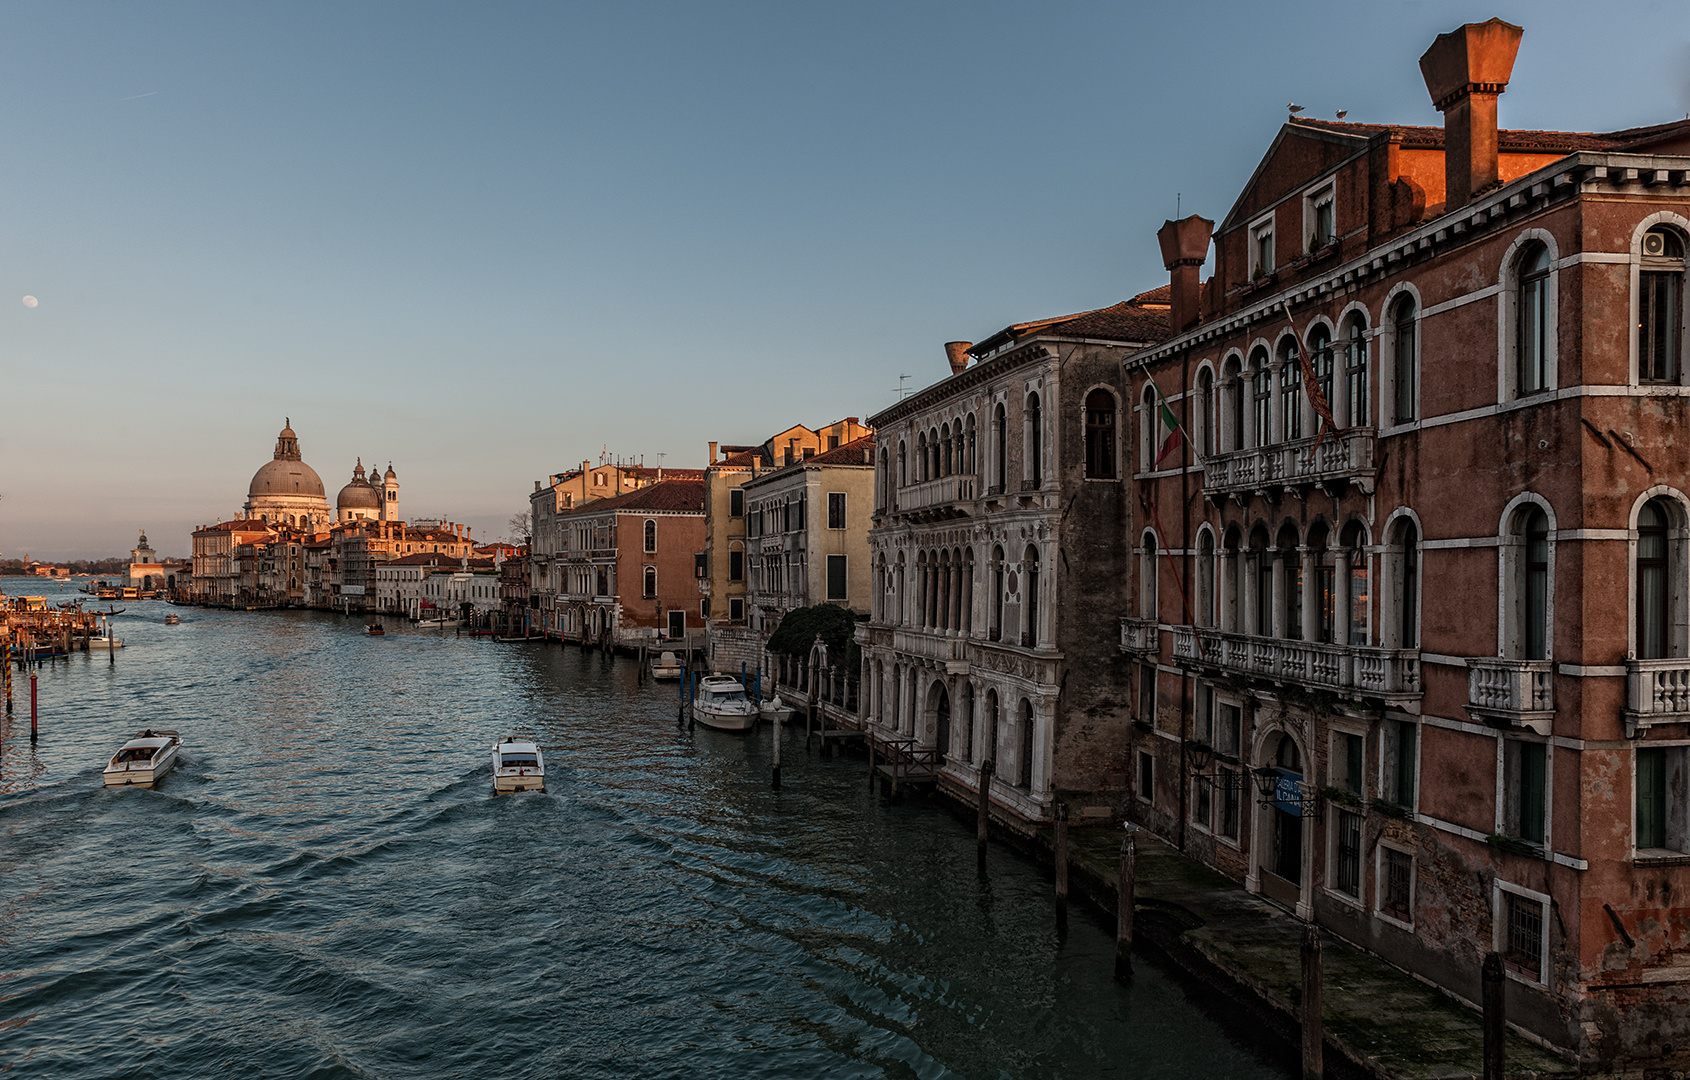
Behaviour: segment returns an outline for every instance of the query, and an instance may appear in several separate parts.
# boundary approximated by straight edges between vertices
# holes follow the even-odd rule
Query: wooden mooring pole
[[[37,676],[33,671],[30,676],[31,722],[31,743],[36,742],[38,735],[38,695]]]
[[[1056,918],[1059,929],[1065,929],[1067,924],[1068,876],[1068,826],[1069,814],[1067,804],[1059,801],[1055,806],[1054,843]]]
[[[1482,1080],[1503,1080],[1505,1065],[1505,1045],[1506,1021],[1504,995],[1505,981],[1501,956],[1496,952],[1489,952],[1484,958],[1482,965],[1482,1017],[1483,1037]]]
[[[782,725],[780,716],[777,714],[772,725],[773,753],[771,788],[777,791],[781,789],[781,759]]]
[[[1301,1007],[1302,1065],[1304,1080],[1323,1080],[1323,958],[1318,928],[1310,923],[1304,930],[1301,947],[1302,991]]]
[[[990,791],[991,780],[995,770],[995,760],[988,757],[980,766],[978,790],[977,845],[977,862],[981,870],[985,868],[989,825]]]
[[[1135,898],[1136,825],[1129,822],[1125,827],[1127,833],[1120,848],[1117,890],[1117,936],[1114,975],[1117,980],[1128,981],[1132,973],[1131,951],[1133,938],[1133,921]]]

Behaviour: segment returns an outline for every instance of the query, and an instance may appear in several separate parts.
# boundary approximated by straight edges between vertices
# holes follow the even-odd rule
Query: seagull
[[[1302,111],[1304,111],[1305,107],[1294,103],[1289,103],[1287,107],[1289,111],[1293,115]]]
[[[1336,115],[1336,119],[1342,120],[1347,114],[1347,110],[1337,110]]]

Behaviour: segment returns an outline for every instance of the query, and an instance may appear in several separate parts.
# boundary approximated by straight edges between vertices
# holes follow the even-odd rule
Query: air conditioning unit
[[[1643,237],[1642,252],[1644,256],[1663,256],[1665,251],[1665,238],[1660,232],[1649,232]]]

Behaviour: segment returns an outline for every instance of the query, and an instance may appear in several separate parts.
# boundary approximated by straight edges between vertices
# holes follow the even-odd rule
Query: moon
[[[31,295],[26,295],[21,299],[24,306],[32,309],[37,307],[39,302],[35,296]]]

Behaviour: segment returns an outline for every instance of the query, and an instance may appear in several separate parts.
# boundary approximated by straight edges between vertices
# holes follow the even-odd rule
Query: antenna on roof
[[[899,401],[903,400],[906,393],[905,383],[912,376],[905,374],[899,376],[899,385],[896,389]]]
[[[1176,221],[1180,219],[1182,193],[1176,192],[1176,215],[1175,219]]]

